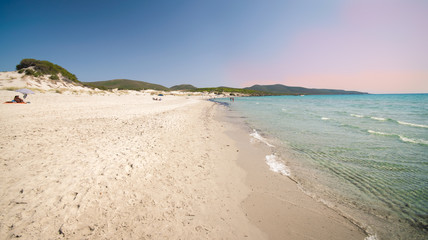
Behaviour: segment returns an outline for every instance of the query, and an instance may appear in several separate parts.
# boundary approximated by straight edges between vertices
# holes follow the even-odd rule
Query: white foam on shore
[[[270,170],[274,172],[279,173],[286,176],[290,176],[290,171],[288,167],[284,164],[278,161],[276,156],[272,154],[273,155],[267,155],[266,158],[266,162],[269,166]]]
[[[365,238],[363,239],[366,240],[377,240],[379,239],[375,236],[377,235],[370,235]]]
[[[270,147],[274,147],[276,146],[272,145],[264,138],[254,129],[253,128],[253,133],[252,133],[249,135],[253,137],[253,138],[258,140],[259,141],[264,143]]]
[[[427,125],[417,124],[400,121],[397,121],[399,124],[404,125],[423,128],[428,128],[428,127]]]

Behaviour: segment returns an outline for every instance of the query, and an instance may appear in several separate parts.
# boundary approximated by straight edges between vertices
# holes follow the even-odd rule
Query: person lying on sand
[[[26,103],[22,100],[24,99],[21,99],[17,94],[12,101],[5,102],[8,103]]]

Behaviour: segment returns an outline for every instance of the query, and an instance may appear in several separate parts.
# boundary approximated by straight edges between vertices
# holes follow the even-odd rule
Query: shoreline
[[[3,239],[14,239],[88,238],[95,239],[116,238],[171,239],[312,239],[364,239],[362,232],[353,228],[350,223],[301,192],[295,183],[288,178],[270,171],[264,160],[269,150],[264,144],[250,143],[250,136],[241,123],[229,119],[225,108],[215,103],[198,98],[176,97],[166,97],[160,102],[151,100],[151,96],[119,95],[100,96],[48,94],[31,95],[31,104],[18,106],[4,104],[0,106],[0,128],[3,134],[0,144],[0,194],[0,234]],[[13,93],[0,90],[0,97],[5,98]]]
[[[223,110],[222,117],[222,121],[228,122],[233,126],[227,133],[237,144],[240,149],[246,151],[240,151],[237,163],[247,173],[246,184],[251,189],[251,193],[247,197],[242,203],[243,209],[251,222],[268,235],[270,239],[367,239],[368,235],[365,230],[360,227],[350,219],[304,193],[295,180],[287,176],[271,171],[266,161],[266,156],[274,154],[273,149],[266,144],[260,141],[252,142],[251,129],[245,124],[240,116],[227,110]]]

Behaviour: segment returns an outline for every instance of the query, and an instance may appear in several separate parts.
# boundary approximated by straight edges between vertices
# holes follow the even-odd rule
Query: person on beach
[[[17,94],[12,101],[5,102],[8,103],[24,103],[23,99],[21,99]]]
[[[13,98],[15,99],[11,101],[13,102],[20,103],[24,103],[23,99],[22,99],[17,95]]]

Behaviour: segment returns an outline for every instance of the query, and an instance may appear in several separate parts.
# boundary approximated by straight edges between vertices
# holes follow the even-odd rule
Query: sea
[[[228,98],[215,100],[228,105],[230,110],[238,114],[253,131],[249,134],[253,139],[263,142],[272,148],[273,154],[267,156],[263,159],[274,174],[281,174],[296,181],[304,192],[339,212],[366,231],[369,235],[368,239],[428,239],[428,94],[365,94],[361,95],[334,95],[243,97],[235,98],[233,102]]]

